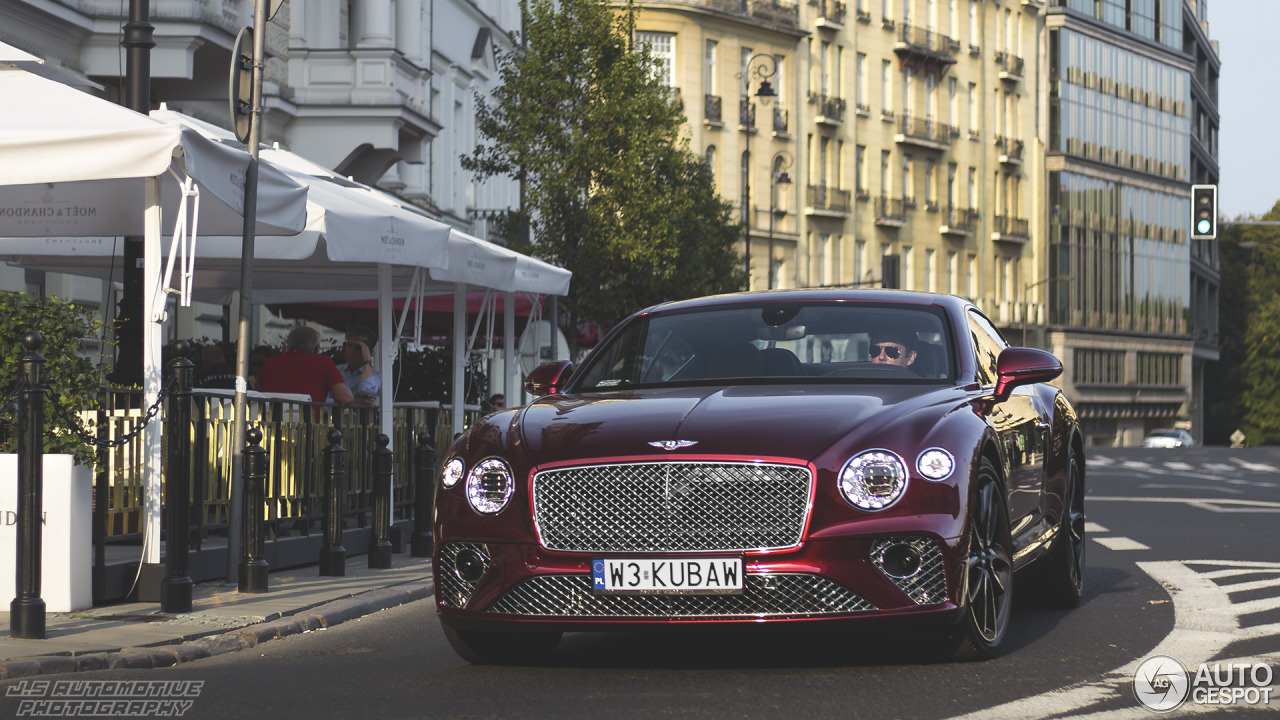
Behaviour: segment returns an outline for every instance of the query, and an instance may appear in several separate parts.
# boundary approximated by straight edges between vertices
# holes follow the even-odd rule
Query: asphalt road
[[[906,718],[1153,717],[1135,701],[1132,684],[1136,663],[1158,651],[1192,667],[1204,661],[1261,660],[1280,670],[1280,450],[1207,448],[1184,451],[1096,450],[1090,453],[1087,476],[1090,539],[1085,603],[1073,612],[1017,610],[1004,657],[981,663],[939,663],[912,637],[855,633],[576,634],[568,635],[546,667],[476,667],[457,659],[442,636],[430,600],[409,604],[326,630],[281,639],[244,651],[159,670],[86,672],[75,680],[156,679],[201,681],[203,685],[186,718],[327,718]],[[1174,714],[1274,714],[1280,706],[1274,699],[1271,708],[1184,706]],[[12,715],[14,700],[0,696],[0,717]]]

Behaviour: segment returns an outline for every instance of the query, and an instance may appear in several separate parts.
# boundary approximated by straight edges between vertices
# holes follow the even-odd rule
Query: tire
[[[1013,590],[1012,546],[1007,505],[996,468],[983,457],[975,482],[967,529],[968,548],[963,586],[965,611],[950,639],[952,659],[964,661],[989,659],[998,655],[1007,632],[1012,612]]]
[[[562,636],[562,632],[532,631],[528,632],[514,631],[486,631],[457,628],[447,620],[441,619],[441,626],[447,640],[457,655],[473,664],[510,665],[537,665],[546,660],[557,646]]]
[[[1073,451],[1069,456],[1062,514],[1058,535],[1047,556],[1038,563],[1036,603],[1041,607],[1057,609],[1069,609],[1077,607],[1083,598],[1086,545],[1083,478],[1077,453]]]

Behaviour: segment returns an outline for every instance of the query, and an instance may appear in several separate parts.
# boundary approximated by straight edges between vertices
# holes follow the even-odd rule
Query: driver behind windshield
[[[897,365],[903,367],[911,367],[916,361],[917,357],[915,333],[891,328],[885,328],[873,332],[870,337],[870,346],[868,352],[868,360],[873,363]]]

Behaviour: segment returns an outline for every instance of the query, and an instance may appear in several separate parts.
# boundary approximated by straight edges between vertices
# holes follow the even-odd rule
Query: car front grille
[[[552,617],[630,618],[654,617],[671,618],[722,618],[776,616],[816,616],[848,614],[875,611],[875,607],[854,592],[822,576],[802,573],[780,573],[776,574],[746,574],[743,593],[735,595],[600,595],[593,593],[591,576],[583,574],[543,575],[530,577],[503,595],[488,611],[493,614]]]
[[[458,609],[465,607],[476,587],[476,583],[469,582],[460,576],[457,569],[457,559],[459,554],[466,549],[485,559],[490,557],[487,546],[481,543],[461,542],[452,542],[444,545],[440,551],[438,599],[447,607]]]
[[[535,520],[542,545],[549,550],[576,552],[666,552],[737,551],[792,548],[800,545],[811,498],[812,474],[807,466],[755,463],[691,462],[653,462],[569,467],[536,472],[533,481]]]

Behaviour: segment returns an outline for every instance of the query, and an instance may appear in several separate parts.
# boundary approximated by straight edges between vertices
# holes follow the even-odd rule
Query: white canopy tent
[[[76,272],[61,266],[66,246],[46,240],[52,236],[64,237],[143,235],[144,241],[144,403],[155,404],[161,387],[161,350],[164,294],[160,278],[162,217],[185,219],[199,197],[199,229],[235,234],[242,229],[243,179],[250,159],[247,153],[215,143],[190,130],[166,124],[8,64],[0,63],[0,95],[6,99],[0,110],[0,238],[34,238],[55,261],[55,269]],[[265,166],[260,172],[257,226],[259,234],[282,237],[301,231],[305,224],[306,188]],[[142,561],[159,562],[161,426],[155,419],[143,434],[146,532],[149,538]],[[14,252],[25,241],[2,239],[0,252]],[[14,57],[5,45],[0,56]]]

